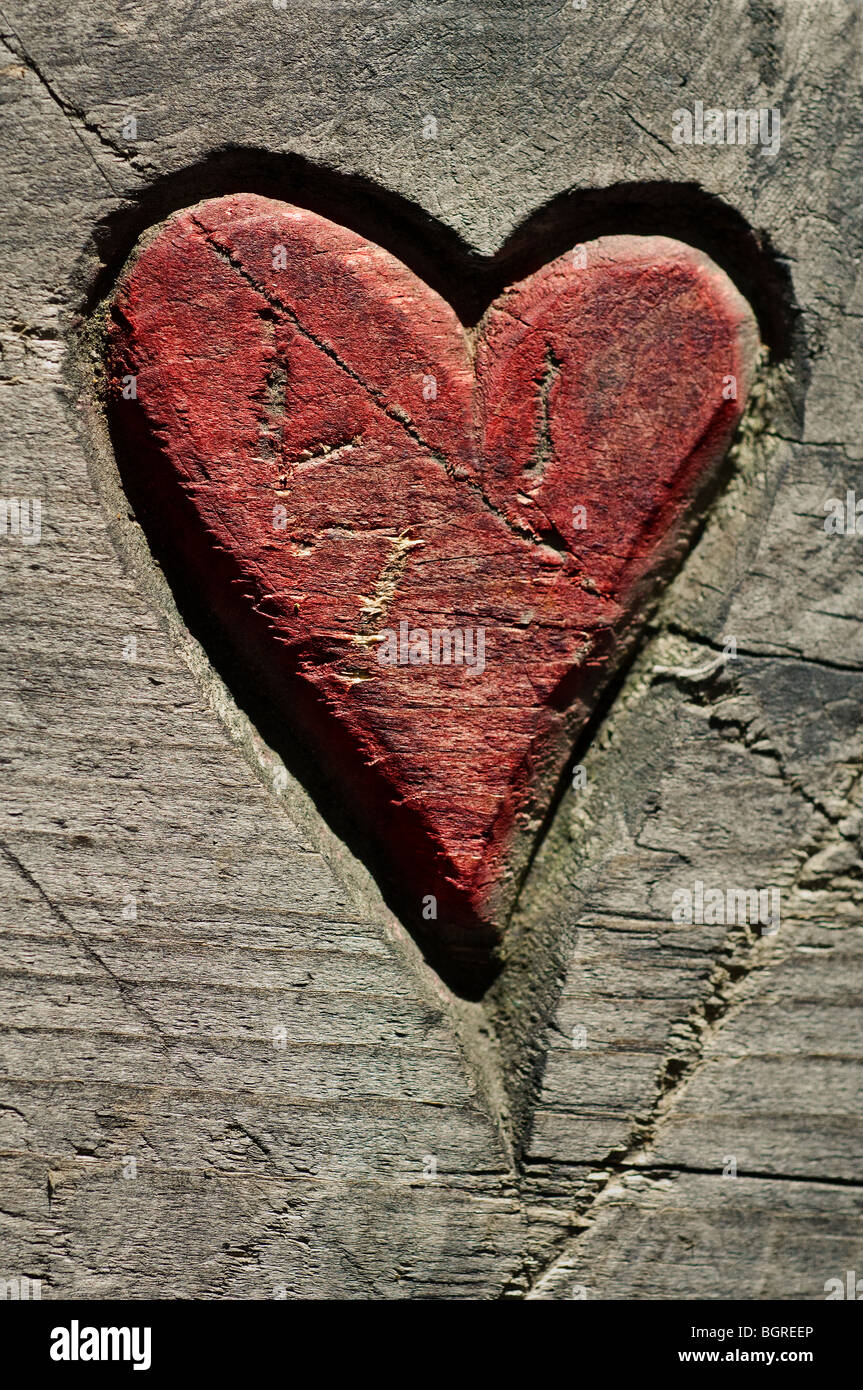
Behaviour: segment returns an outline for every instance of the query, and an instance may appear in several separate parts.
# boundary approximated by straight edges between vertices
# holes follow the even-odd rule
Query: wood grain
[[[863,487],[859,190],[860,14],[844,1],[633,7],[368,6],[111,7],[98,1],[51,12],[27,2],[3,6],[4,189],[15,214],[3,227],[0,320],[3,457],[0,496],[43,500],[40,544],[0,537],[3,955],[0,1276],[42,1278],[43,1296],[300,1297],[570,1297],[574,1270],[591,1297],[824,1297],[824,1280],[860,1266],[859,999],[861,587],[859,538],[825,535],[824,501]],[[294,777],[273,792],[278,765],[189,636],[125,508],[107,443],[84,413],[78,317],[107,287],[140,228],[176,208],[235,188],[318,202],[323,172],[356,180],[344,201],[365,217],[372,184],[387,190],[390,221],[415,232],[428,281],[456,243],[479,266],[539,207],[542,244],[624,230],[676,235],[714,256],[752,301],[772,348],[723,493],[651,625],[648,641],[581,750],[588,786],[563,797],[523,890],[509,968],[482,1008],[449,998],[386,909],[374,884]],[[780,934],[671,926],[671,894],[695,880],[783,888]],[[698,99],[728,107],[781,106],[784,138],[775,160],[756,147],[674,145],[672,112]],[[759,234],[736,240],[725,207]]]

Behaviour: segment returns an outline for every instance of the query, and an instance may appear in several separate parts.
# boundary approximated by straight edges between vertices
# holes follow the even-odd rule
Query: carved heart
[[[109,339],[109,410],[124,481],[159,558],[212,615],[225,646],[343,803],[407,923],[456,973],[489,964],[546,809],[599,693],[631,646],[661,580],[680,556],[746,400],[758,348],[754,316],[726,276],[702,254],[667,238],[614,236],[577,248],[499,295],[475,330],[465,330],[448,304],[384,249],[316,214],[257,196],[237,195],[205,203],[170,219],[130,264],[115,295]]]

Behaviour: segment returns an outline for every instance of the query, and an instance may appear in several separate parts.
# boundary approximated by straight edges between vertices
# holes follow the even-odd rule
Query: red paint
[[[640,624],[644,608],[732,434],[750,385],[757,344],[753,315],[723,273],[697,252],[667,239],[610,237],[588,244],[586,268],[566,255],[499,296],[474,334],[465,332],[449,305],[383,249],[315,214],[242,194],[209,202],[170,220],[128,270],[117,294],[109,351],[112,417],[123,476],[156,548],[217,617],[222,634],[268,694],[288,737],[300,738],[368,841],[384,879],[396,886],[406,920],[464,966],[477,963],[498,939],[517,875],[597,694]],[[374,636],[405,621],[413,629],[485,628],[485,670],[453,665],[380,666]],[[138,401],[121,399],[121,379],[136,374]],[[422,899],[437,897],[438,921],[423,922]],[[573,507],[586,508],[586,528],[573,525]],[[722,395],[729,376],[737,379],[737,400]],[[274,528],[274,505],[284,507],[285,529]]]

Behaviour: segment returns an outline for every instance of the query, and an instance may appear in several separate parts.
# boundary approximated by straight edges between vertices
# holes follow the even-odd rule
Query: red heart
[[[245,662],[288,734],[298,735],[367,842],[409,925],[464,971],[484,962],[496,944],[544,814],[599,691],[633,642],[660,574],[682,553],[687,529],[728,444],[750,387],[758,343],[752,313],[725,275],[702,254],[667,238],[614,236],[575,249],[499,295],[476,330],[465,330],[448,304],[384,249],[313,213],[255,195],[216,199],[171,218],[126,270],[114,303],[109,343],[110,410],[123,477],[156,549],[183,588],[193,588],[216,618],[231,653]]]

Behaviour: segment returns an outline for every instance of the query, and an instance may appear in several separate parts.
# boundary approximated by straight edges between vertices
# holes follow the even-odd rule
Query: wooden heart
[[[315,213],[257,196],[233,194],[174,216],[150,239],[122,276],[112,307],[108,349],[109,409],[122,477],[157,556],[210,616],[222,642],[347,814],[405,922],[456,980],[474,978],[500,950],[505,923],[542,821],[596,701],[641,629],[651,601],[679,559],[726,450],[751,385],[759,340],[751,311],[727,277],[706,256],[667,238],[613,236],[581,246],[501,293],[474,330],[465,329],[448,303],[381,247]]]

